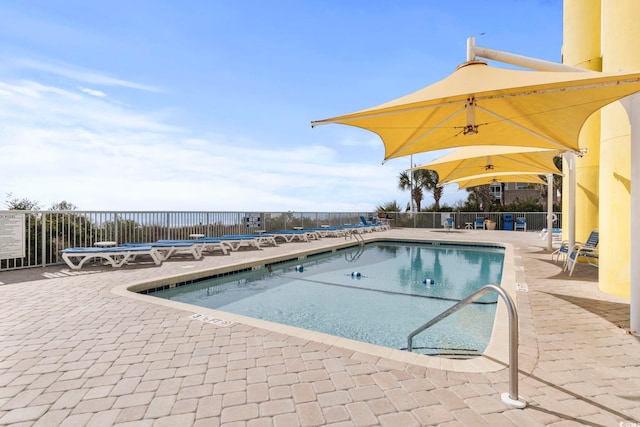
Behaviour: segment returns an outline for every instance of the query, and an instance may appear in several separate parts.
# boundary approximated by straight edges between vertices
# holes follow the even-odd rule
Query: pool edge
[[[176,274],[155,279],[135,282],[118,286],[111,289],[112,294],[149,303],[200,315],[209,318],[238,323],[353,351],[396,362],[424,367],[456,372],[476,373],[497,371],[507,367],[509,351],[508,316],[504,303],[498,302],[491,338],[483,355],[473,359],[459,360],[419,354],[385,347],[290,326],[179,302],[162,299],[139,293],[144,290],[181,281],[196,280],[214,274],[220,274],[311,255],[318,253],[354,246],[354,242],[345,242],[339,244],[297,252],[297,253],[264,258],[258,261],[248,261],[187,273]],[[430,241],[446,244],[495,247],[504,249],[503,273],[500,285],[513,299],[517,306],[516,291],[515,253],[512,244],[493,242],[465,242],[419,236],[407,238],[377,236],[367,240],[368,243],[396,241],[401,242],[421,242]],[[189,315],[184,315],[187,320]]]

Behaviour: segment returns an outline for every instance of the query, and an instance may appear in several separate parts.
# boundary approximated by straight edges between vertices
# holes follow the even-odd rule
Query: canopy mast
[[[573,71],[594,72],[549,61],[519,55],[487,48],[475,45],[475,38],[470,36],[467,40],[467,61],[471,61],[479,57],[542,71]],[[640,213],[640,192],[634,189],[634,181],[636,186],[640,184],[640,166],[633,159],[640,158],[640,98],[640,94],[633,94],[622,99],[621,101],[627,112],[631,126],[631,193],[630,197],[631,213],[631,218],[637,218]],[[631,238],[630,261],[630,288],[631,293],[630,308],[630,331],[633,335],[640,336],[640,263],[632,261],[640,259],[640,225],[631,220],[630,229]],[[569,180],[569,191],[568,234],[569,248],[575,244],[575,203],[576,173],[575,169],[576,157],[575,153],[565,152],[564,156],[570,169],[568,174]],[[553,232],[550,226],[549,235]]]

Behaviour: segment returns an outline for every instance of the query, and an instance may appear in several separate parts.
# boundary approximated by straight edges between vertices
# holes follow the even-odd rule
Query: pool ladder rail
[[[360,246],[364,246],[365,242],[364,238],[361,234],[361,233],[355,230],[348,230],[345,234],[345,240],[348,238],[352,238],[358,241]]]
[[[504,301],[509,315],[509,392],[501,395],[502,401],[510,407],[522,409],[526,406],[526,402],[520,399],[518,395],[518,316],[516,307],[512,299],[503,289],[496,285],[492,284],[487,284],[471,295],[457,303],[437,316],[408,335],[407,342],[407,351],[413,352],[413,338],[417,335],[454,313],[483,296],[487,293],[493,291],[497,292]]]

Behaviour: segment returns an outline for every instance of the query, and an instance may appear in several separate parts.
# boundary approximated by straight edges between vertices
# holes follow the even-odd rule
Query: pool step
[[[414,352],[425,355],[444,358],[462,360],[472,359],[481,356],[481,354],[475,350],[471,349],[452,349],[432,348],[434,347],[426,348],[414,348]],[[401,349],[406,351],[406,348]]]

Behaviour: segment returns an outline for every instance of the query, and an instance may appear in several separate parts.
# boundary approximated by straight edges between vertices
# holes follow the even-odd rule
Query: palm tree
[[[410,174],[406,171],[402,171],[399,176],[399,183],[398,185],[401,190],[405,190],[409,189],[411,192],[411,202],[415,201],[418,213],[420,211],[420,207],[423,196],[423,193],[421,188],[418,184],[416,179],[417,171],[413,171],[413,181]]]
[[[467,199],[467,203],[471,208],[479,211],[488,212],[490,211],[492,200],[490,189],[490,185],[483,185],[466,188],[466,189],[469,194]]]
[[[424,169],[418,169],[413,171],[413,181],[412,200],[416,202],[417,210],[420,211],[420,207],[424,194],[423,190],[431,191],[435,201],[434,211],[439,211],[440,207],[439,202],[442,196],[443,191],[442,187],[438,187],[439,177],[436,171]],[[400,172],[399,181],[399,188],[403,190],[411,189],[411,177],[407,171]]]
[[[385,203],[385,204],[377,206],[376,209],[377,212],[398,212],[402,211],[396,200],[393,200],[393,201]]]

